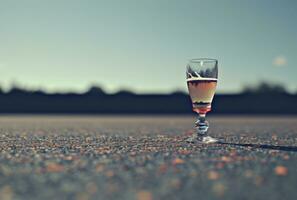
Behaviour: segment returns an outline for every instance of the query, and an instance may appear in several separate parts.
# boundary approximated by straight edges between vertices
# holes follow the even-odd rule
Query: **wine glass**
[[[206,119],[206,115],[211,109],[211,105],[215,92],[217,84],[218,72],[218,62],[216,59],[204,58],[197,59],[191,59],[188,64],[186,73],[188,90],[191,98],[193,110],[195,112],[199,115],[198,119],[195,124],[198,132],[186,141],[191,142],[198,141],[202,143],[215,143],[220,141],[214,137],[207,136],[207,132],[209,125]]]

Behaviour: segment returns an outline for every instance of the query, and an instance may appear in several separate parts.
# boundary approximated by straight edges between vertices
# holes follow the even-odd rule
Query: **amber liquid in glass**
[[[211,78],[191,78],[187,79],[187,84],[189,92],[192,102],[193,106],[193,110],[201,114],[204,114],[211,110],[211,103],[213,99],[215,92],[217,84],[217,79]]]

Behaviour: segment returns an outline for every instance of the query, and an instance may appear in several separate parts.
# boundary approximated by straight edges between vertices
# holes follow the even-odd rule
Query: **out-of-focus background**
[[[0,113],[85,113],[89,114],[116,113],[164,113],[168,114],[191,113],[191,104],[187,92],[185,76],[185,67],[189,59],[200,57],[215,58],[219,60],[219,75],[218,90],[213,103],[213,114],[297,114],[297,81],[296,77],[297,39],[296,13],[297,5],[296,1],[258,1],[254,0],[248,1],[198,1],[194,0],[184,1],[173,0],[155,1],[145,1],[129,0],[125,1],[73,0],[46,1],[32,0],[20,1],[0,0],[0,25],[1,29],[0,40]]]

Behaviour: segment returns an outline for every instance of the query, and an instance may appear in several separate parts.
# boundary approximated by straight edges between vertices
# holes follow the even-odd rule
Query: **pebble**
[[[48,163],[46,169],[47,172],[60,172],[64,171],[64,167],[62,165],[55,163]]]
[[[140,191],[138,191],[137,194],[137,200],[153,200],[153,197],[151,192],[144,190]]]
[[[218,172],[214,171],[209,171],[207,175],[208,179],[211,180],[215,180],[219,179],[220,176]]]
[[[184,160],[179,158],[175,158],[172,162],[173,165],[178,165],[183,164],[186,162]]]
[[[276,167],[275,167],[274,171],[276,175],[281,176],[286,176],[288,173],[288,169],[284,166],[278,166]]]

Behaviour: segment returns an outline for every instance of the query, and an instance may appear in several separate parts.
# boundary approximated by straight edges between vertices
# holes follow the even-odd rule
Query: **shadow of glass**
[[[259,144],[244,144],[232,143],[224,142],[220,142],[220,144],[229,145],[237,146],[248,147],[256,148],[267,149],[276,150],[292,152],[297,152],[297,146],[281,146],[275,145]]]

